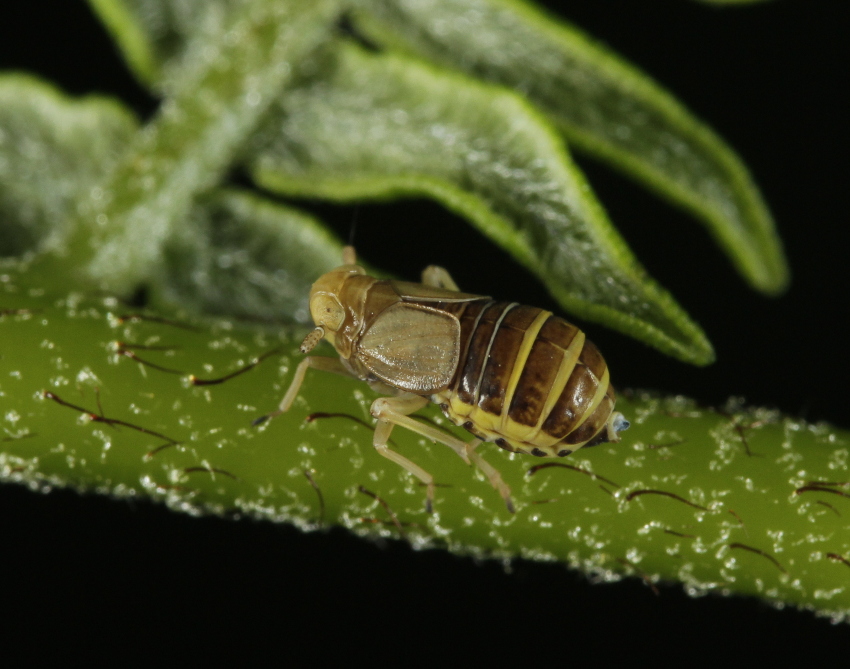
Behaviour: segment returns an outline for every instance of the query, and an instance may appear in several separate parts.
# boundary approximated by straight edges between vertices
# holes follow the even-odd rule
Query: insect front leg
[[[459,287],[445,268],[434,265],[430,265],[423,270],[422,275],[422,283],[425,285],[460,292]]]
[[[437,442],[445,444],[451,448],[469,464],[470,460],[466,454],[466,443],[436,428],[419,422],[408,416],[428,404],[427,398],[410,393],[406,393],[397,397],[382,397],[374,401],[371,407],[371,414],[378,420],[374,437],[374,445],[380,454],[398,464],[425,483],[427,487],[426,500],[426,508],[430,514],[433,508],[434,480],[432,475],[405,457],[389,449],[387,443],[394,426],[399,425]]]
[[[476,438],[466,444],[466,452],[469,458],[485,475],[493,487],[497,490],[504,500],[510,513],[514,513],[515,509],[512,501],[510,487],[503,480],[498,470],[484,460],[481,455],[475,452],[475,449],[483,443],[481,439]]]
[[[309,356],[302,360],[297,367],[292,381],[277,410],[256,419],[251,424],[255,426],[288,411],[298,393],[303,382],[308,368],[312,368],[345,376],[352,376],[351,372],[346,368],[338,358],[315,356]]]

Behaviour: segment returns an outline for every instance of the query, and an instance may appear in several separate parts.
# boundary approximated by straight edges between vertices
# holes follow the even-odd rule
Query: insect
[[[578,328],[544,310],[461,292],[445,268],[430,266],[423,271],[421,283],[376,279],[356,264],[355,250],[349,246],[343,250],[343,265],[321,276],[312,286],[309,305],[316,327],[304,340],[299,350],[306,355],[324,338],[334,345],[339,358],[308,356],[298,365],[293,379],[277,410],[254,421],[255,425],[289,410],[310,368],[356,377],[383,395],[371,404],[371,415],[377,419],[373,442],[377,452],[407,470],[427,486],[426,509],[432,511],[435,484],[433,476],[420,466],[386,446],[394,426],[402,426],[454,450],[468,464],[475,464],[502,496],[510,512],[514,511],[510,490],[497,470],[476,451],[483,441],[494,442],[505,450],[537,456],[566,456],[580,448],[620,440],[619,433],[630,426],[621,413],[614,411],[615,397],[606,363],[597,349]],[[467,442],[410,416],[430,402],[437,403],[446,416],[476,437]]]

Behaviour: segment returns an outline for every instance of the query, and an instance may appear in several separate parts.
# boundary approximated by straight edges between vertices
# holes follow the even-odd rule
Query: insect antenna
[[[351,226],[349,232],[348,246],[354,247],[354,239],[356,230],[356,226],[360,210],[360,204],[356,203],[353,208]]]
[[[306,354],[315,347],[325,334],[324,327],[318,326],[308,334],[303,341],[300,347],[300,352]]]

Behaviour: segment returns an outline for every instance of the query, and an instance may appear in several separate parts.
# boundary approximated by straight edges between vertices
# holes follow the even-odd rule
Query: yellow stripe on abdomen
[[[510,432],[511,436],[521,440],[526,440],[526,434],[531,435],[534,431],[534,426],[526,426],[510,419],[510,414],[514,398],[520,378],[524,371],[532,348],[536,341],[539,333],[544,324],[552,314],[547,311],[541,311],[526,330],[521,344],[516,354],[512,371],[507,384],[505,398],[500,417],[499,428],[502,433]]]

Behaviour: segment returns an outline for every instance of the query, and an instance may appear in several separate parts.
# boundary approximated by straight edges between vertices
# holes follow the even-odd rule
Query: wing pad
[[[456,317],[440,310],[417,304],[398,302],[382,312],[360,338],[357,354],[359,361],[379,379],[392,386],[422,395],[435,393],[446,388],[452,382],[458,363],[459,356],[460,324]]]

